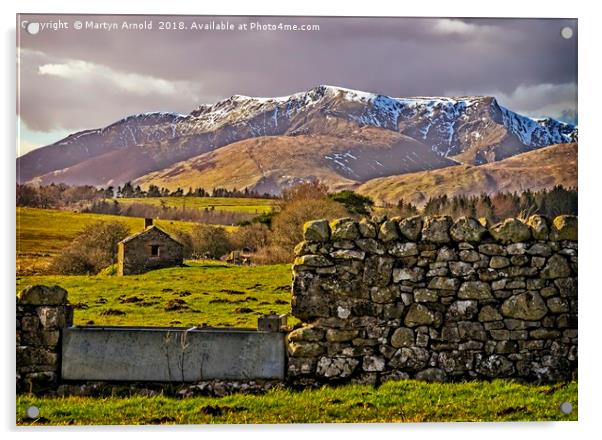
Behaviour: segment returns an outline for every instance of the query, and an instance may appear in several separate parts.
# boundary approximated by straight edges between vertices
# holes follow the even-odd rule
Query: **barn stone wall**
[[[118,248],[118,275],[140,274],[151,270],[182,265],[183,261],[183,249],[181,244],[171,238],[165,233],[154,227],[128,240],[119,243]],[[153,244],[160,247],[159,256],[150,256],[150,248]]]
[[[416,217],[403,219],[339,220],[331,222],[320,220],[307,223],[304,229],[304,241],[297,246],[293,274],[292,312],[303,324],[288,335],[288,376],[294,384],[349,381],[375,384],[390,378],[413,378],[437,381],[513,377],[531,381],[556,381],[569,379],[577,375],[577,217],[557,216],[552,222],[541,216],[533,216],[526,221],[510,219],[486,229],[476,219],[462,218],[454,222],[448,217]]]
[[[37,286],[28,287],[21,292],[17,298],[16,311],[16,387],[18,393],[29,392],[39,393],[54,389],[60,381],[62,332],[64,328],[73,325],[73,307],[68,304],[67,293],[64,289],[58,286]]]

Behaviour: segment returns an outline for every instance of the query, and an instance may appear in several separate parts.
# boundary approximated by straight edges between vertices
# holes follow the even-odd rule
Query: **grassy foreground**
[[[220,398],[200,397],[181,399],[165,397],[43,398],[24,396],[17,397],[17,425],[122,424],[198,424],[221,423],[312,423],[335,422],[353,423],[372,422],[514,421],[546,421],[577,420],[577,382],[542,386],[519,384],[511,381],[497,380],[492,382],[474,382],[441,384],[412,381],[387,382],[380,387],[353,385],[298,391],[279,389],[257,396],[239,394]],[[40,419],[33,421],[24,419],[26,408],[35,404],[40,410]],[[558,409],[565,400],[573,404],[573,412],[567,416]]]
[[[81,325],[186,326],[200,325],[219,326],[256,327],[258,315],[274,312],[290,314],[290,293],[291,273],[289,264],[257,266],[237,266],[214,261],[186,261],[187,267],[179,267],[156,270],[139,275],[121,276],[100,275],[90,276],[75,276],[59,275],[18,277],[17,282],[17,292],[29,285],[41,284],[60,285],[68,291],[70,302],[75,305],[74,320],[75,325]],[[295,320],[289,318],[289,323],[294,324]]]

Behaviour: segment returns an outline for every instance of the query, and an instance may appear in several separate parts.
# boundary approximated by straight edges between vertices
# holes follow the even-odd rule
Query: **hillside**
[[[553,144],[577,141],[577,130],[574,126],[550,119],[536,120],[522,116],[499,105],[493,97],[474,96],[453,98],[445,97],[396,98],[333,86],[319,86],[309,90],[282,97],[262,98],[236,95],[213,104],[202,105],[186,115],[164,112],[146,113],[129,116],[104,128],[81,131],[57,142],[19,157],[16,164],[18,181],[42,184],[57,183],[102,185],[116,185],[157,172],[168,169],[176,164],[245,140],[267,137],[287,137],[287,155],[295,155],[303,136],[324,136],[345,139],[353,138],[356,132],[365,128],[376,137],[364,139],[364,144],[382,145],[382,131],[406,137],[424,145],[433,152],[432,160],[422,166],[423,170],[449,165],[448,158],[470,164],[483,164]],[[291,167],[284,182],[304,178],[306,173]],[[328,155],[317,142],[313,147],[318,158]],[[396,169],[391,165],[390,176],[406,172],[403,166]],[[337,185],[346,184],[357,177],[344,176]],[[260,172],[245,180],[255,181],[265,177]],[[411,161],[411,156],[393,162],[400,164]],[[278,183],[271,180],[267,187],[277,187]]]
[[[379,204],[388,203],[396,204],[400,199],[419,205],[423,204],[431,197],[442,195],[450,197],[457,195],[477,195],[483,192],[487,193],[523,191],[529,189],[535,191],[559,185],[577,188],[577,161],[578,145],[575,143],[555,145],[515,156],[501,161],[478,166],[464,164],[437,170],[413,173],[370,180],[356,188],[358,192],[371,197]]]
[[[392,131],[371,127],[362,127],[355,130],[347,137],[328,135],[307,135],[260,137],[238,142],[143,177],[133,182],[146,188],[151,184],[172,189],[200,186],[205,188],[222,187],[233,189],[249,188],[260,193],[279,193],[282,189],[301,182],[318,179],[334,189],[353,186],[370,179],[389,175],[450,166],[456,163],[437,154],[423,144],[411,138]]]

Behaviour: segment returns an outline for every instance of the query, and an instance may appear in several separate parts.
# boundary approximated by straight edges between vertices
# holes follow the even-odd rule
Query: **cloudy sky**
[[[518,112],[535,117],[549,116],[573,123],[577,123],[577,20],[551,19],[493,19],[250,17],[20,15],[18,19],[18,116],[20,138],[19,155],[56,141],[74,131],[105,126],[127,115],[150,111],[171,111],[188,113],[200,104],[213,102],[237,94],[256,96],[285,96],[323,83],[399,97],[414,96],[495,95],[500,103]],[[252,23],[319,26],[319,30],[306,31],[250,30]],[[196,30],[191,27],[228,21],[235,30]],[[145,20],[153,28],[134,30],[122,29],[123,23],[142,24]],[[170,22],[178,28],[182,22],[186,30],[161,30],[159,22]],[[561,31],[566,26],[574,31],[571,39],[562,38]],[[27,23],[40,23],[30,29],[34,34],[27,32]],[[86,29],[86,22],[96,24],[97,29]],[[84,29],[74,29],[77,20],[82,22]],[[59,21],[68,25],[69,29],[59,29]],[[108,30],[109,24],[119,28]],[[238,28],[246,23],[247,30]]]

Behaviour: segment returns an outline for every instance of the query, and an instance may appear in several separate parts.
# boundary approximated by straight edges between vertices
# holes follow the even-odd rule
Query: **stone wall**
[[[60,378],[62,329],[72,325],[73,319],[73,310],[67,301],[67,292],[59,286],[32,286],[23,290],[17,298],[16,311],[16,387],[18,393],[30,392],[39,393],[56,388]]]
[[[541,216],[533,216],[525,222],[512,218],[486,229],[476,219],[462,218],[454,222],[448,217],[417,217],[403,219],[340,219],[330,223],[320,220],[307,223],[304,229],[304,241],[297,246],[293,274],[292,312],[303,324],[288,335],[288,373],[290,381],[297,384],[350,381],[375,384],[390,378],[413,378],[429,380],[483,379],[513,377],[531,381],[556,381],[569,379],[577,375],[577,217],[559,216],[552,222]]]

